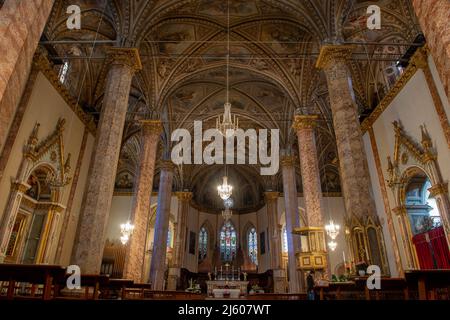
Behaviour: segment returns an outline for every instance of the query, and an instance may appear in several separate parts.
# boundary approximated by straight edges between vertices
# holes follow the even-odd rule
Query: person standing
[[[314,275],[314,270],[312,270],[308,273],[307,280],[307,296],[308,300],[315,300],[315,295],[314,288],[315,284]]]

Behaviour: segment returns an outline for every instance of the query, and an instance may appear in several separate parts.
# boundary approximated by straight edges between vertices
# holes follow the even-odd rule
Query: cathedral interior
[[[353,299],[372,297],[357,285],[373,272],[396,290],[376,292],[387,300],[392,291],[402,297],[406,284],[436,276],[443,281],[409,290],[409,299],[450,299],[450,203],[448,182],[450,178],[450,2],[446,0],[46,0],[4,0],[0,2],[0,258],[0,297],[40,295],[45,299],[56,295],[81,296],[86,291],[46,290],[46,286],[12,287],[10,272],[20,284],[22,274],[64,271],[61,282],[75,268],[85,280],[111,283],[129,281],[121,296],[133,299],[158,298],[158,292],[169,291],[175,298],[216,297],[288,297],[303,299],[310,290],[307,277],[314,273],[315,291],[322,299],[340,299],[340,282],[352,288],[343,297]],[[269,164],[275,169],[267,174]]]

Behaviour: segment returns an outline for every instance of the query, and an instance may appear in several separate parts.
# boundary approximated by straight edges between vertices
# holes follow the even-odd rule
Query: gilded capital
[[[295,115],[292,127],[297,130],[306,129],[312,129],[316,127],[319,116],[317,115]]]
[[[399,206],[392,209],[392,211],[397,215],[405,215],[407,214],[407,210],[405,206]]]
[[[448,183],[440,183],[434,185],[427,190],[430,192],[430,197],[435,197],[439,195],[443,195],[448,194]]]
[[[278,199],[279,195],[279,192],[270,191],[268,192],[264,192],[264,194],[266,201],[272,201]]]
[[[160,120],[143,120],[139,122],[141,123],[142,133],[145,135],[159,135],[162,131],[163,129],[162,124]]]
[[[354,49],[354,46],[346,45],[325,45],[321,48],[319,57],[316,63],[316,68],[323,69],[327,68],[329,65],[334,63],[338,61],[346,61],[350,58],[352,53]]]
[[[183,192],[175,192],[175,194],[180,201],[190,201],[192,198],[193,197],[193,193],[191,192],[181,191]]]
[[[142,65],[138,49],[136,48],[120,48],[112,47],[107,49],[107,63],[115,65],[124,65],[130,67],[134,73],[142,69]]]
[[[291,155],[286,155],[281,157],[281,166],[294,166],[296,162],[296,157]]]

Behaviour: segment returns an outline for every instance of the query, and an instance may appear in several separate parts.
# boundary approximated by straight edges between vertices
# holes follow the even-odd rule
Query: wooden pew
[[[307,298],[307,294],[305,293],[293,294],[286,294],[266,293],[253,293],[255,294],[250,294],[246,296],[247,301],[248,300],[306,300]]]
[[[405,271],[405,278],[410,292],[415,289],[418,291],[418,300],[432,300],[443,299],[450,300],[450,270],[435,269],[437,270],[413,270]],[[443,293],[439,296],[439,292]]]
[[[133,283],[132,285],[127,287],[123,289],[123,292],[122,299],[144,299],[145,297],[145,291],[151,291],[152,289],[151,284],[149,283]]]
[[[205,298],[204,294],[198,293],[193,293],[181,291],[159,291],[145,290],[144,288],[144,298],[146,299],[161,300],[204,300]]]
[[[56,265],[35,265],[13,264],[0,264],[0,282],[8,282],[8,287],[6,292],[6,296],[0,296],[0,298],[5,298],[9,300],[20,298],[31,299],[36,298],[40,298],[44,300],[49,300],[53,298],[53,286],[60,282],[64,277],[66,273],[66,268]],[[17,289],[16,284],[23,283],[31,285],[29,295],[24,295],[16,294]],[[36,293],[38,286],[42,286],[42,295],[37,297]]]
[[[397,278],[381,277],[380,282],[380,289],[369,289],[367,285],[367,281],[368,277],[357,277],[353,279],[355,283],[356,288],[364,292],[364,296],[366,300],[390,300],[408,300],[409,296],[408,287],[405,278]]]
[[[318,292],[320,300],[338,300],[353,299],[357,300],[358,299],[362,299],[363,295],[363,292],[355,286],[355,282],[351,281],[345,282],[331,282],[327,285],[316,285],[315,287],[316,295]]]
[[[98,300],[100,293],[100,288],[108,286],[109,280],[109,276],[105,275],[87,274],[82,274],[80,280],[81,290],[77,289],[67,289],[67,280],[70,274],[66,274],[63,280],[58,283],[57,289],[57,294],[55,298],[59,300],[75,299],[90,300]],[[92,291],[92,294],[89,292]]]
[[[115,299],[119,298],[123,300],[124,299],[126,299],[127,290],[133,287],[134,283],[134,281],[130,279],[109,279],[109,280],[108,284],[104,287],[102,288],[102,292],[104,293],[102,297],[105,299]]]

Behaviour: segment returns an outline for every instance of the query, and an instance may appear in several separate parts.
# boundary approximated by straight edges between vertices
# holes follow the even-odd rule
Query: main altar
[[[218,271],[216,267],[212,276],[209,272],[209,281],[206,281],[207,287],[207,292],[208,296],[213,296],[217,298],[222,298],[226,297],[235,298],[239,298],[240,296],[247,295],[247,288],[249,281],[246,280],[246,273],[243,273],[244,281],[241,281],[241,272],[240,268],[235,268],[227,263],[223,269],[222,265]],[[214,279],[211,278],[214,276]]]

